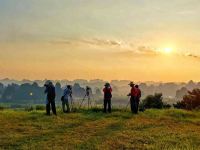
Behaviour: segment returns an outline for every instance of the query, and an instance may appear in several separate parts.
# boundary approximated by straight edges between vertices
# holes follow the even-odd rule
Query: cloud
[[[74,39],[70,38],[72,39],[66,39],[50,41],[50,43],[55,44],[62,44],[69,45],[80,46],[84,48],[88,48],[91,47],[97,50],[99,49],[110,50],[114,50],[109,52],[116,55],[116,56],[129,57],[136,56],[134,55],[141,56],[156,56],[163,55],[163,52],[147,46],[135,46],[132,42],[128,42],[120,40],[107,39],[99,38],[82,38]],[[173,55],[176,55],[182,57],[188,57],[200,60],[200,56],[192,54],[193,53],[173,53]]]
[[[186,53],[185,56],[193,58],[198,59],[200,60],[200,56],[189,53]]]
[[[113,40],[105,39],[93,38],[91,39],[68,39],[56,40],[50,41],[50,43],[55,44],[78,44],[76,43],[83,44],[91,45],[102,46],[121,46],[122,44],[122,42],[121,41]]]

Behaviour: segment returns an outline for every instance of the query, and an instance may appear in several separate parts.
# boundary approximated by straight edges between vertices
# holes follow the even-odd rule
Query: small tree
[[[191,91],[188,91],[188,94],[184,96],[182,101],[181,102],[184,107],[185,105],[184,109],[190,110],[198,108],[200,108],[200,89],[195,89]]]
[[[163,108],[162,93],[156,93],[153,95],[149,95],[143,100],[141,104],[143,107],[148,109],[149,108],[155,108],[159,109]]]

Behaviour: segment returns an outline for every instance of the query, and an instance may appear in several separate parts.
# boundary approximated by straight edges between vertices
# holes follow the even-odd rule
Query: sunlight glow
[[[164,48],[164,52],[166,53],[170,53],[174,50],[173,49],[169,47],[165,47],[167,48]]]

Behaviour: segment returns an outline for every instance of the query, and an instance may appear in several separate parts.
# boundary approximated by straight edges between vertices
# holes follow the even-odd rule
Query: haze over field
[[[0,78],[7,78],[22,79],[26,78],[31,79],[68,79],[72,80],[77,78],[92,79],[100,78],[106,80],[119,79],[124,80],[145,81],[149,80],[156,81],[188,81],[191,79],[195,81],[200,81],[200,32],[199,28],[200,24],[200,0],[176,0],[172,1],[158,0],[100,0],[67,0],[69,1],[62,0],[58,1],[52,0],[34,1],[36,0],[0,0]]]

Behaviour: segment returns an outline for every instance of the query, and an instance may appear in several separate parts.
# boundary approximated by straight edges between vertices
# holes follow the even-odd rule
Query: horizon
[[[37,81],[45,81],[49,80],[54,82],[57,81],[66,81],[73,82],[77,80],[84,80],[88,82],[95,81],[93,80],[98,80],[106,82],[120,81],[118,82],[124,81],[128,81],[128,82],[132,81],[136,83],[149,83],[147,82],[161,83],[165,84],[166,83],[176,83],[174,84],[178,83],[176,84],[185,83],[193,82],[196,83],[200,83],[200,81],[191,80],[185,81],[164,81],[166,82],[162,81],[150,81],[152,80],[146,81],[142,81],[126,80],[114,79],[110,80],[98,79],[99,78],[95,79],[84,79],[80,78],[74,79],[29,79],[25,78],[21,79],[5,78],[0,78],[0,81],[7,80],[14,80],[19,82],[30,81],[32,82]]]
[[[177,82],[200,81],[200,30],[199,32],[200,20],[199,16],[200,10],[200,1],[196,0],[175,0],[172,2],[161,0],[155,0],[151,1],[145,0],[141,1],[133,0],[124,1],[120,0],[99,1],[79,0],[60,1],[48,0],[40,1],[28,0],[10,0],[4,1],[0,0],[0,53],[0,78],[11,78],[19,80],[26,78],[31,80],[46,79],[60,80],[66,78],[71,81],[78,78],[87,80],[100,79],[107,81],[116,80],[132,80],[138,82],[145,82],[149,81],[160,82]]]

